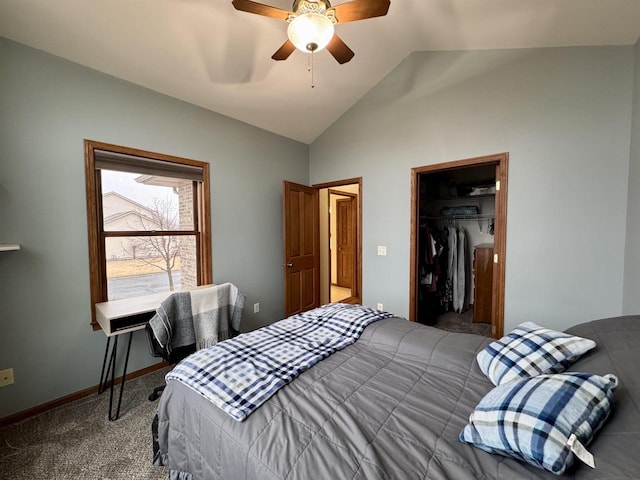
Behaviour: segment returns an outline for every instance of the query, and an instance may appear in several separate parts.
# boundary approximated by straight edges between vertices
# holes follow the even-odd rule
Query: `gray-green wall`
[[[310,182],[317,183],[333,178],[363,176],[363,303],[374,306],[383,302],[385,309],[408,316],[411,168],[509,151],[509,169],[505,317],[505,331],[526,320],[562,329],[579,322],[622,313],[629,156],[634,75],[634,47],[597,47],[455,52],[423,52],[412,54],[312,144],[310,152]],[[387,245],[387,257],[376,255],[376,245]]]
[[[624,303],[623,310],[625,314],[637,314],[640,310],[640,39],[635,47],[635,79],[633,93],[633,116],[632,120],[629,175],[629,187],[625,267],[624,294]]]
[[[584,320],[639,311],[640,259],[635,247],[640,241],[640,99],[639,46],[423,53],[413,53],[309,147],[0,38],[0,243],[21,242],[23,250],[0,254],[0,369],[14,367],[17,384],[0,389],[0,418],[97,384],[105,341],[102,333],[90,330],[84,175],[82,141],[86,138],[207,161],[212,165],[213,280],[234,282],[248,295],[244,326],[247,331],[282,317],[281,180],[316,183],[363,176],[363,302],[408,316],[409,288],[410,168],[505,151],[510,153],[506,281],[506,329],[528,319],[561,329]],[[151,364],[141,333],[135,336],[130,372]],[[388,245],[387,257],[376,256],[376,245]],[[254,317],[251,306],[259,300],[262,312]]]
[[[83,139],[91,139],[205,161],[211,164],[213,251],[214,282],[233,281],[247,296],[243,330],[253,329],[283,317],[281,205],[282,179],[306,183],[308,179],[308,146],[243,124],[222,116],[9,41],[0,38],[0,243],[21,243],[21,251],[0,253],[0,369],[14,368],[16,384],[0,389],[0,418],[98,384],[105,339],[103,333],[90,328],[87,238],[83,153]],[[149,355],[142,332],[135,334],[129,371],[135,371],[158,361]],[[260,314],[253,315],[253,302],[261,302]]]

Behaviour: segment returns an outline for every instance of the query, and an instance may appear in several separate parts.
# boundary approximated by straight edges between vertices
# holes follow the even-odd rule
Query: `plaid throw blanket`
[[[230,329],[238,331],[240,327],[245,298],[244,294],[240,293],[236,286],[230,283],[220,284],[183,292],[174,293],[161,303],[154,316],[150,319],[149,324],[159,345],[165,350],[165,358],[170,358],[172,351],[177,348],[195,344],[197,349],[205,348],[230,337]]]
[[[199,351],[180,362],[166,377],[184,383],[222,409],[238,421],[242,421],[283,386],[289,383],[300,374],[331,354],[355,342],[370,323],[393,316],[392,314],[359,305],[332,303],[288,318]]]

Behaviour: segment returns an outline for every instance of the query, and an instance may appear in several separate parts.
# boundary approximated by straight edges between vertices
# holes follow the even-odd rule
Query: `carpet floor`
[[[162,385],[167,369],[162,369],[126,382],[119,419],[110,423],[107,416],[109,392],[89,396],[0,429],[0,478],[16,480],[110,479],[145,480],[168,479],[168,469],[152,466],[152,447],[151,424],[158,402],[151,402],[146,399],[155,386]]]
[[[436,324],[432,326],[437,328],[452,332],[465,333],[471,333],[491,337],[491,324],[487,323],[473,323],[473,309],[469,309],[462,313],[448,312],[438,317]]]

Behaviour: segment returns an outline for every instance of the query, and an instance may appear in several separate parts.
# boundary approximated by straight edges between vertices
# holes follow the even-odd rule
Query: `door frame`
[[[341,180],[311,185],[315,188],[319,189],[331,189],[342,186],[356,184],[358,185],[356,225],[356,234],[354,255],[356,265],[354,271],[354,284],[352,288],[352,296],[341,301],[344,303],[349,303],[358,304],[362,303],[362,226],[363,184],[362,177],[358,177]],[[345,191],[340,194],[346,195]],[[329,270],[330,268],[330,257],[329,259]],[[329,281],[332,279],[329,276]]]
[[[493,310],[492,335],[495,339],[502,337],[504,329],[505,266],[506,262],[507,201],[508,171],[508,163],[509,153],[496,154],[412,168],[411,175],[411,223],[410,246],[410,292],[409,319],[417,322],[417,291],[419,284],[417,278],[419,215],[419,175],[425,173],[433,173],[477,166],[496,165],[496,181],[500,184],[496,190],[495,205],[494,243],[494,263],[492,297]]]

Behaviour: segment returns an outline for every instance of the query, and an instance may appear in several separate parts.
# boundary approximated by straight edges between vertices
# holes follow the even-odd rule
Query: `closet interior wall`
[[[477,312],[473,322],[491,322],[491,266],[485,263],[483,271],[475,271],[483,265],[475,265],[474,258],[476,254],[483,258],[492,254],[494,239],[496,166],[491,164],[437,172],[419,174],[419,222],[418,245],[418,322],[438,326],[438,318],[449,312],[466,313],[466,318],[474,313],[474,295],[482,294],[479,304],[486,305],[488,293],[488,306]]]

